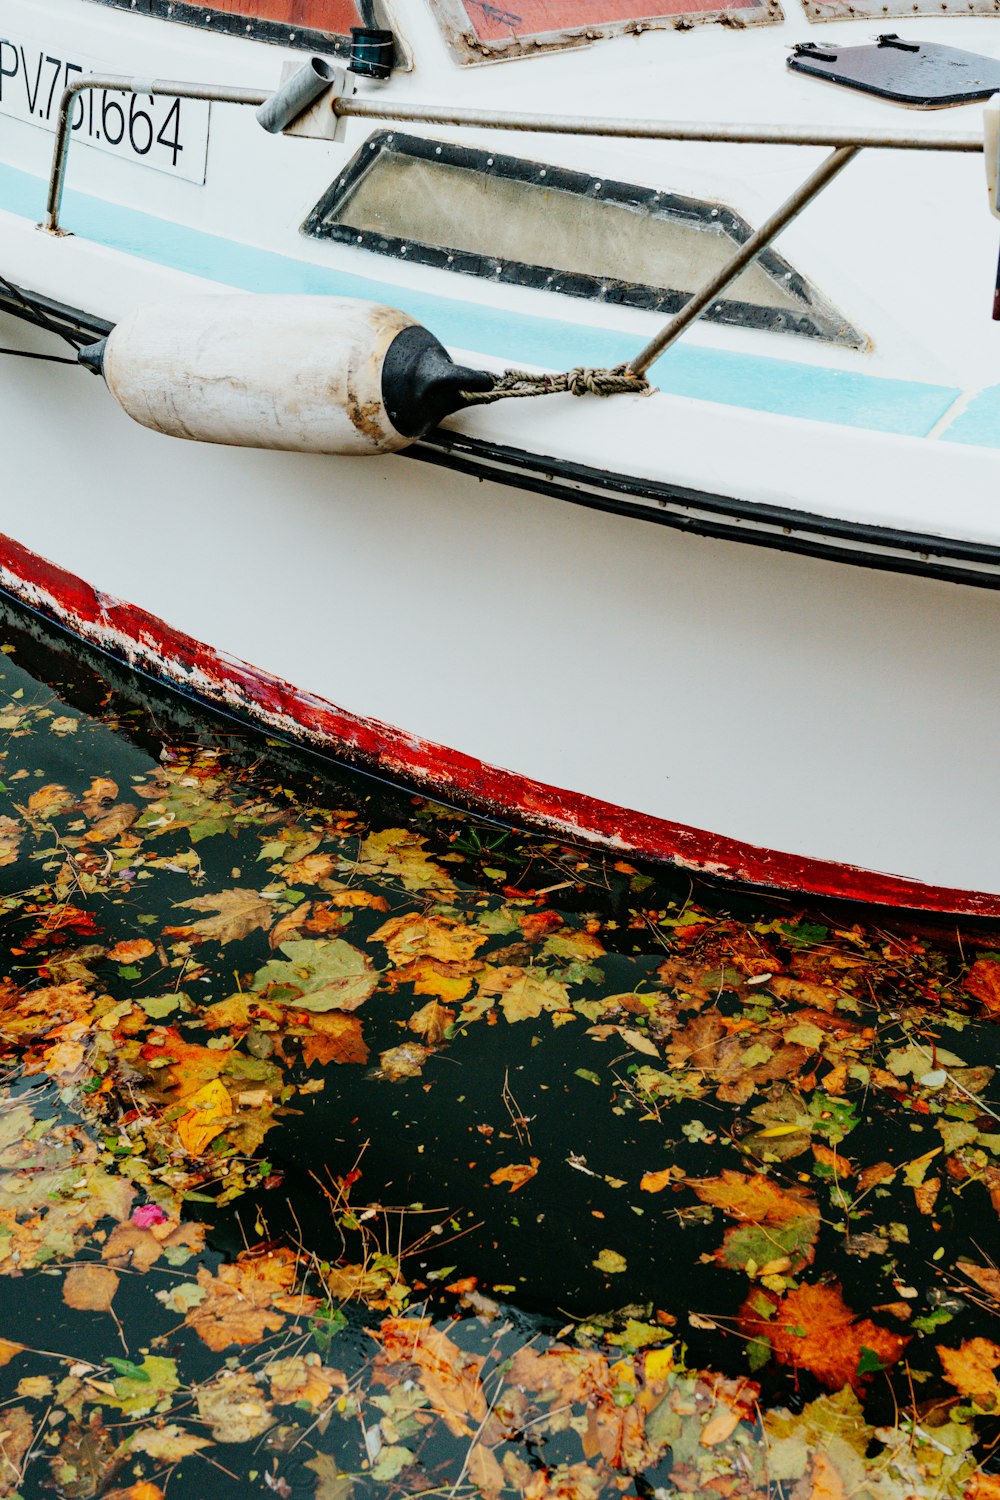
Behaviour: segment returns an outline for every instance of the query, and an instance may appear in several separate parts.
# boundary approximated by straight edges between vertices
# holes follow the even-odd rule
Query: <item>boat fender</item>
[[[488,391],[495,381],[491,374],[457,366],[434,335],[400,310],[354,298],[222,294],[187,297],[140,307],[118,324],[103,342],[80,351],[81,363],[102,373],[109,390],[124,411],[141,425],[171,436],[212,443],[300,452],[364,455],[401,450],[465,404],[464,393]]]

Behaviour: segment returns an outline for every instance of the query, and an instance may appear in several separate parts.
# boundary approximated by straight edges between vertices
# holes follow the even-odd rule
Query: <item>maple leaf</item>
[[[537,1018],[544,1011],[557,1012],[570,1010],[568,989],[566,985],[550,977],[545,970],[526,969],[518,966],[502,966],[488,969],[479,981],[478,996],[489,1001],[498,996],[508,1023]]]
[[[388,829],[367,835],[359,847],[357,867],[361,873],[384,874],[399,879],[406,889],[419,892],[431,890],[445,892],[454,891],[454,881],[436,866],[424,851],[426,839],[405,829]]]
[[[236,888],[213,895],[202,895],[178,904],[199,911],[214,911],[218,915],[203,918],[187,926],[163,929],[166,936],[218,941],[223,944],[243,939],[257,929],[268,931],[274,916],[273,904],[262,898],[256,891]]]
[[[360,1019],[355,1015],[335,1012],[310,1016],[310,1030],[302,1038],[303,1057],[308,1067],[314,1063],[363,1064],[368,1060],[369,1050],[363,1039]]]
[[[297,1262],[291,1251],[281,1250],[261,1255],[242,1253],[234,1263],[221,1265],[215,1277],[204,1266],[197,1272],[197,1285],[205,1295],[186,1311],[185,1321],[211,1350],[219,1352],[233,1344],[246,1346],[256,1344],[269,1332],[275,1332],[284,1326],[285,1312],[304,1313],[317,1305],[315,1298],[291,1295],[297,1272]]]
[[[111,1307],[119,1282],[117,1274],[110,1268],[93,1264],[73,1267],[68,1271],[63,1284],[63,1300],[66,1305],[76,1310],[108,1312]]]
[[[1000,1345],[981,1336],[963,1342],[957,1350],[939,1345],[937,1350],[944,1372],[944,1378],[964,1396],[971,1398],[979,1406],[994,1409],[1000,1397],[1000,1386],[995,1372],[1000,1363]]]
[[[536,1176],[540,1162],[538,1158],[530,1157],[528,1164],[518,1164],[499,1169],[490,1174],[490,1180],[495,1184],[499,1185],[505,1183],[511,1184],[509,1190],[512,1194]]]
[[[740,1314],[741,1329],[752,1338],[768,1338],[778,1361],[792,1368],[809,1370],[832,1391],[848,1385],[860,1391],[868,1372],[859,1370],[864,1350],[877,1357],[880,1366],[890,1365],[898,1359],[909,1340],[865,1319],[858,1319],[844,1302],[839,1284],[800,1285],[779,1299],[759,1291],[746,1300]]]
[[[788,1257],[796,1271],[813,1262],[820,1225],[819,1207],[809,1193],[800,1187],[782,1189],[761,1173],[749,1176],[727,1169],[718,1178],[691,1182],[696,1194],[702,1201],[720,1208],[730,1217],[739,1220],[741,1226],[727,1230],[722,1245],[715,1253],[716,1260],[732,1269],[750,1269],[756,1272],[770,1263]]]
[[[317,1476],[313,1500],[350,1500],[354,1482],[353,1476],[341,1472],[334,1458],[330,1455],[318,1452],[314,1458],[305,1461],[304,1467],[313,1471]]]
[[[266,998],[310,1012],[352,1011],[364,1004],[378,985],[378,975],[367,957],[343,939],[327,940],[299,940],[282,943],[281,950],[289,961],[273,960],[264,965],[255,976],[252,988]]]
[[[201,1155],[212,1140],[223,1131],[233,1115],[233,1107],[229,1093],[224,1084],[216,1077],[185,1099],[186,1112],[173,1122],[179,1138],[186,1151],[195,1156]]]
[[[464,999],[472,985],[472,976],[482,971],[482,964],[474,960],[450,962],[431,958],[420,958],[399,968],[387,976],[394,985],[411,984],[416,994],[428,994],[448,1003]]]
[[[489,934],[462,924],[451,918],[414,912],[385,922],[371,937],[383,943],[392,962],[396,965],[403,965],[414,959],[431,958],[449,962],[462,962],[470,959],[487,940]]]
[[[385,1360],[392,1364],[414,1365],[418,1368],[420,1383],[430,1399],[432,1407],[440,1413],[449,1429],[456,1436],[469,1437],[488,1415],[487,1403],[480,1377],[483,1360],[465,1352],[427,1318],[391,1318],[382,1321],[379,1334]]]
[[[979,1001],[990,1015],[1000,1015],[1000,960],[979,957],[973,964],[965,980],[965,989]]]

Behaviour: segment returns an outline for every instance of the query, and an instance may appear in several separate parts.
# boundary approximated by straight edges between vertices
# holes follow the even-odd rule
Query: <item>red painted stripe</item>
[[[540,783],[370,719],[354,715],[236,659],[222,655],[143,610],[102,593],[9,538],[0,536],[0,587],[88,640],[220,707],[422,789],[507,820],[545,827],[563,836],[582,838],[611,848],[755,886],[822,897],[843,899],[934,912],[1000,918],[1000,895],[937,887],[832,862],[772,851]]]

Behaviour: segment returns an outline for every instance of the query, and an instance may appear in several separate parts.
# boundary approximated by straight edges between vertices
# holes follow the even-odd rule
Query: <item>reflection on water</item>
[[[329,1500],[418,1494],[580,1500],[654,1493],[815,1500],[1000,1495],[993,1456],[998,1426],[1000,1119],[994,1070],[1000,1051],[1000,932],[927,932],[915,924],[714,891],[673,873],[502,829],[293,754],[171,699],[11,612],[0,617],[0,888],[5,936],[0,994],[0,1285],[0,1496],[189,1500],[264,1493]]]

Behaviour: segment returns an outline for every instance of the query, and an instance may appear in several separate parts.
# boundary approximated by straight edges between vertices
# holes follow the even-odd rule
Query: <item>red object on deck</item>
[[[246,17],[250,20],[260,20],[322,31],[338,35],[347,35],[351,27],[361,24],[354,0],[209,0],[208,4],[198,7],[205,10]]]
[[[567,30],[576,32],[584,28],[723,10],[742,11],[764,9],[763,0],[494,0],[463,0],[463,5],[477,37],[484,42],[514,37],[521,38]]]
[[[223,655],[145,611],[103,593],[6,536],[0,535],[0,589],[96,646],[218,708],[344,760],[412,785],[415,789],[513,823],[545,828],[561,837],[581,840],[751,886],[934,913],[1000,918],[1000,895],[939,887],[834,862],[770,850],[615,805],[587,795],[557,788],[412,735],[378,720],[355,715],[233,657]]]

